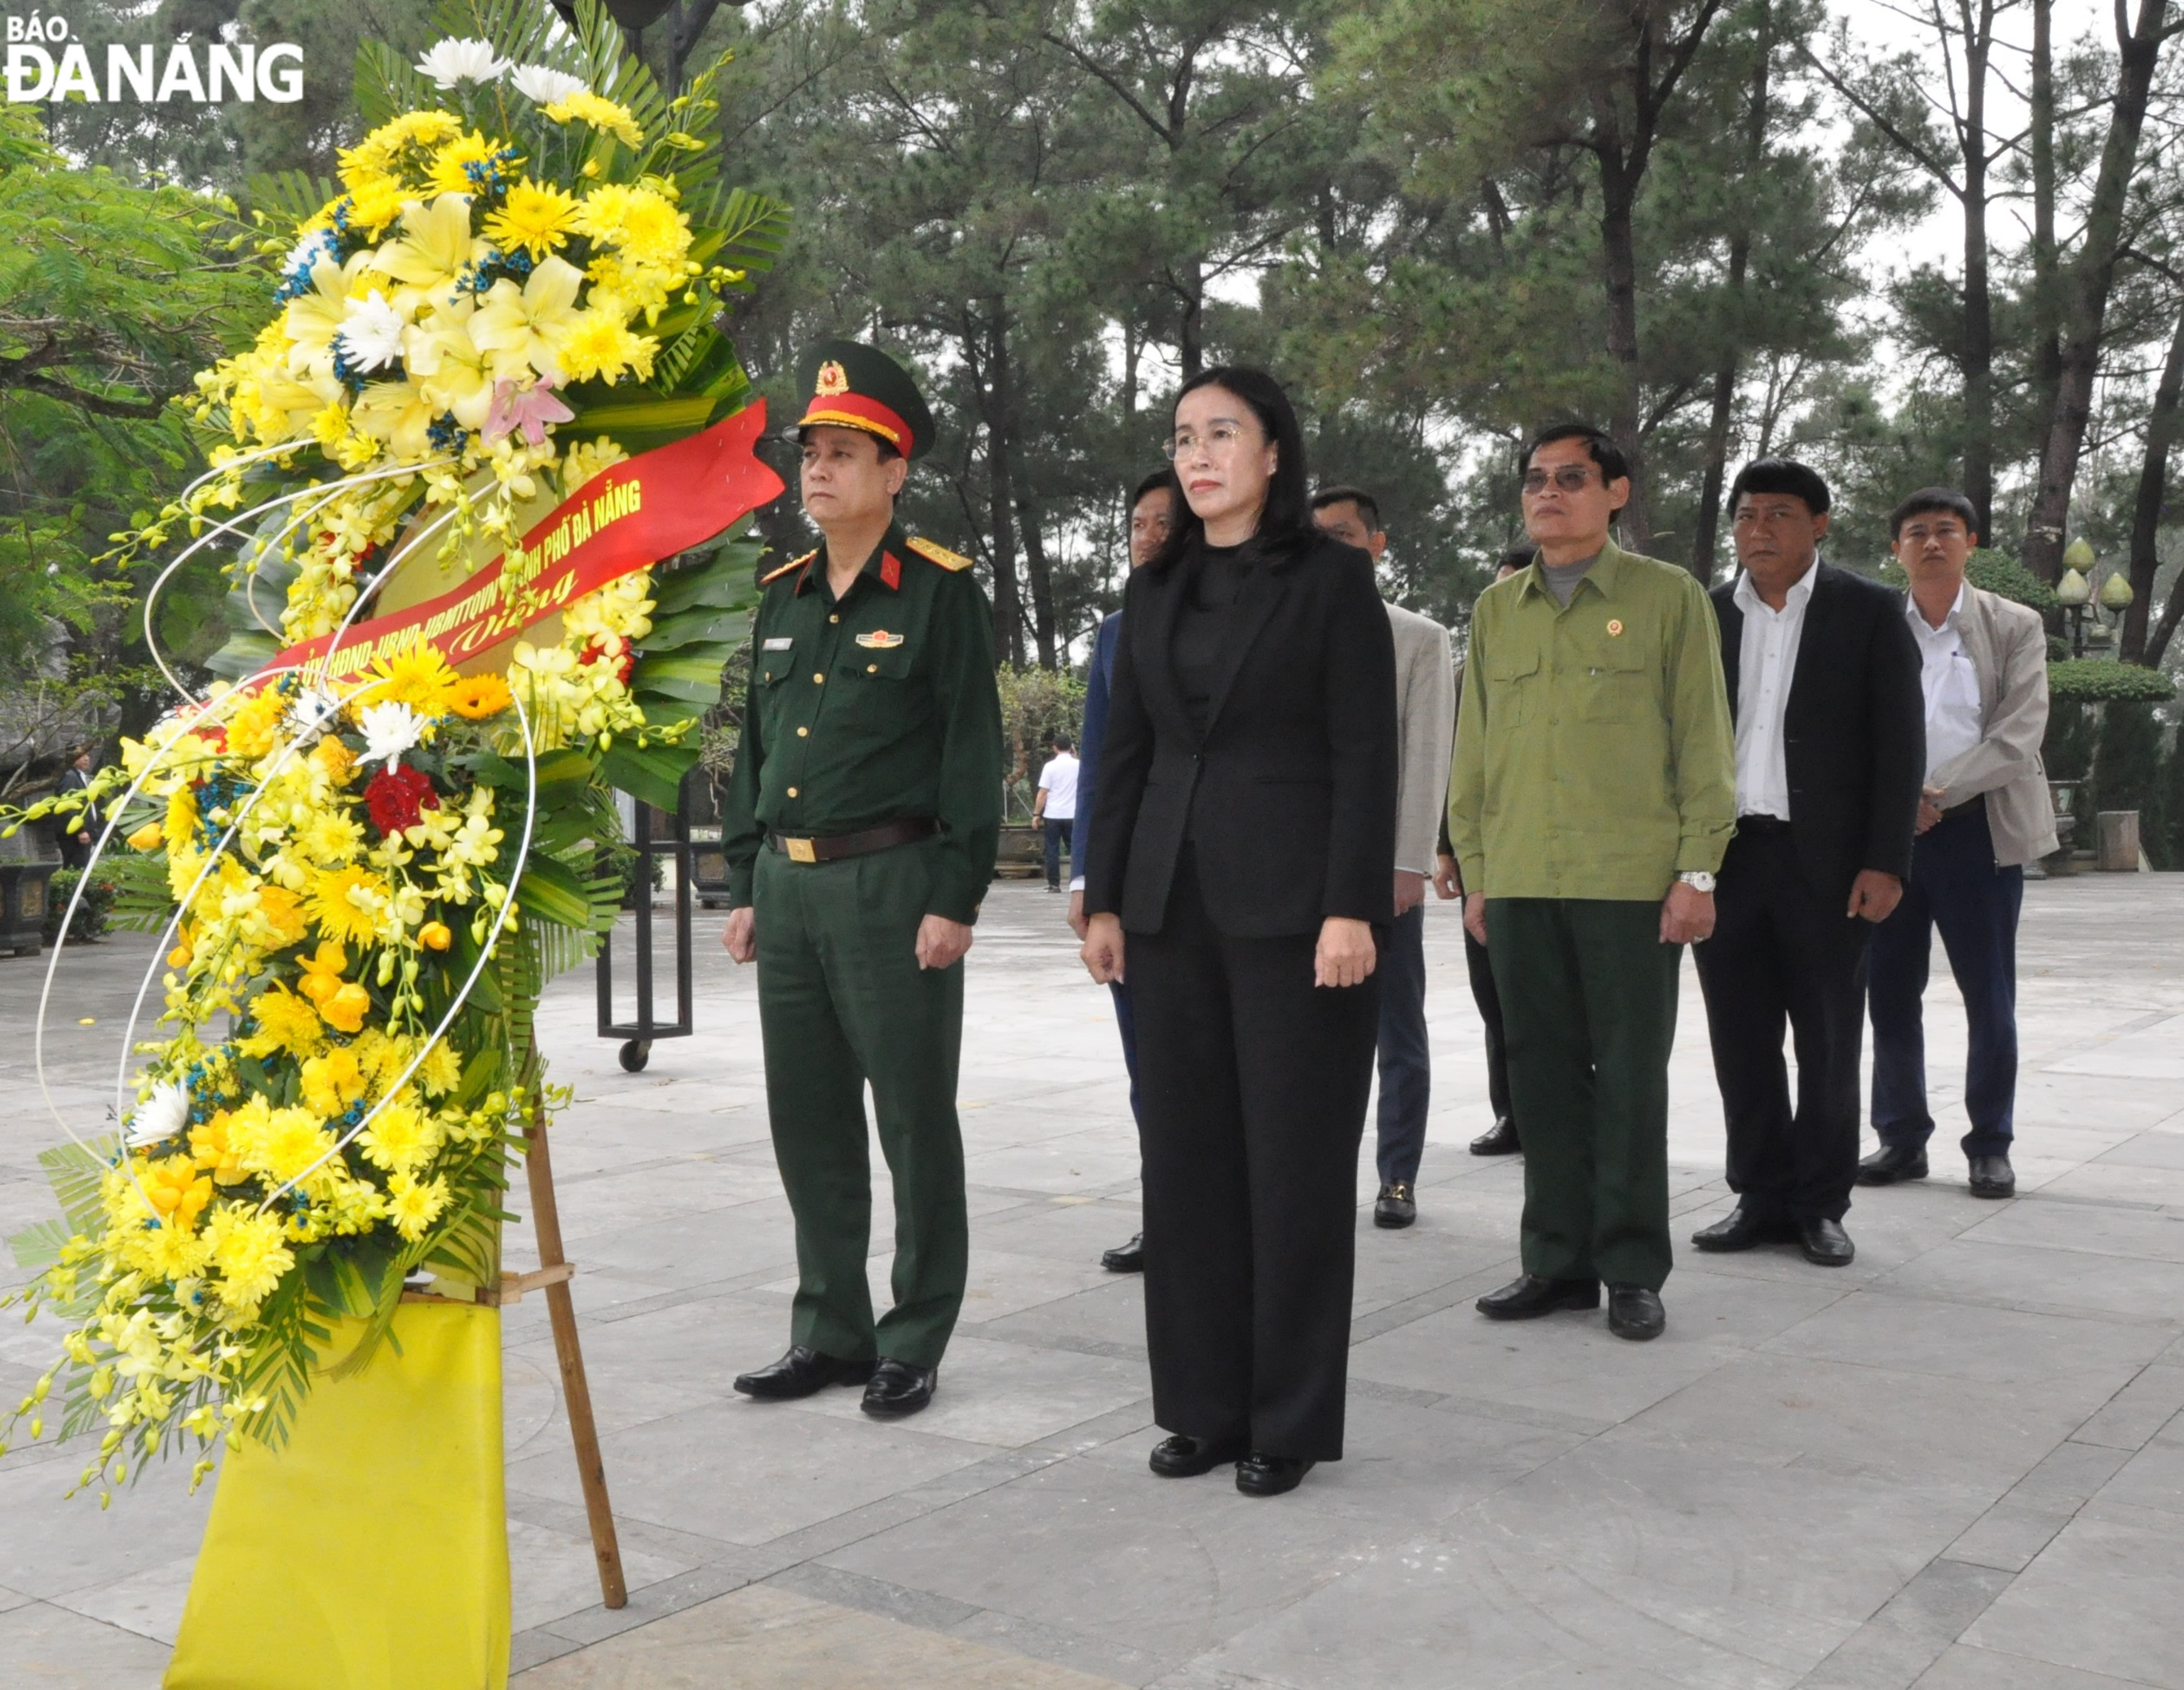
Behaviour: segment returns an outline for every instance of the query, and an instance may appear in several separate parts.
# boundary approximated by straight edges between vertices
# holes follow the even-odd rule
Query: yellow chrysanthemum
[[[437,648],[421,643],[376,661],[371,672],[382,683],[371,690],[372,703],[401,702],[410,704],[420,715],[434,716],[445,714],[458,678]]]
[[[485,163],[499,148],[499,142],[473,131],[446,142],[435,152],[427,171],[427,186],[436,192],[475,193],[479,187],[468,175],[465,165]]]
[[[405,1097],[387,1106],[355,1141],[358,1148],[371,1164],[394,1173],[407,1174],[428,1161],[439,1147],[440,1135],[430,1114],[409,1101]]]
[[[355,768],[356,760],[354,753],[340,740],[330,735],[320,739],[311,751],[311,759],[323,772],[330,782],[337,786],[345,785]]]
[[[396,1173],[390,1177],[387,1193],[387,1210],[398,1232],[412,1243],[423,1236],[446,1207],[449,1194],[444,1177],[437,1177],[428,1182],[418,1183],[405,1173]]]
[[[632,262],[656,270],[680,266],[688,254],[690,240],[688,215],[658,192],[632,185],[604,185],[586,197],[576,222],[577,231],[601,244],[611,246]]]
[[[642,379],[649,376],[658,343],[651,337],[634,333],[613,315],[589,310],[579,314],[561,339],[559,354],[564,372],[571,381],[598,380],[611,383],[633,370]]]
[[[376,934],[380,912],[390,896],[385,881],[361,867],[354,865],[317,874],[308,901],[311,917],[322,935],[345,944],[363,945]]]
[[[212,1264],[220,1275],[220,1294],[228,1304],[246,1312],[254,1311],[294,1265],[294,1257],[284,1241],[282,1224],[276,1215],[258,1213],[246,1205],[226,1203],[215,1210],[205,1230]]]
[[[268,884],[259,888],[259,929],[251,936],[263,942],[263,949],[282,950],[304,940],[309,928],[299,899],[283,887]]]
[[[161,829],[164,839],[170,845],[186,844],[193,839],[197,828],[199,812],[194,790],[187,786],[179,786],[170,796]]]
[[[263,1057],[278,1049],[302,1061],[315,1054],[324,1044],[324,1029],[312,1003],[291,993],[284,985],[276,984],[249,1003],[249,1012],[257,1030],[238,1042],[237,1048],[248,1056]]]
[[[504,249],[524,249],[535,261],[567,242],[579,204],[575,198],[552,186],[525,179],[509,189],[504,205],[488,215],[483,226],[486,235]]]
[[[352,226],[374,236],[394,224],[401,217],[408,195],[400,184],[390,178],[374,177],[352,192],[349,220]]]
[[[229,1130],[242,1167],[248,1171],[281,1182],[298,1179],[333,1150],[335,1141],[317,1114],[303,1107],[254,1109],[248,1105],[232,1116]]]
[[[633,148],[643,142],[643,132],[628,108],[584,90],[543,108],[543,115],[558,125],[580,120],[599,131],[610,132]]]
[[[314,815],[301,834],[299,842],[304,854],[321,867],[337,868],[354,858],[365,846],[365,838],[361,824],[347,812],[321,811]]]
[[[402,113],[369,133],[359,144],[339,153],[340,174],[353,192],[359,181],[398,168],[407,153],[445,143],[462,132],[461,120],[452,112],[421,108]]]
[[[461,1079],[461,1061],[451,1046],[443,1041],[434,1044],[419,1067],[417,1079],[427,1095],[435,1097],[442,1096],[453,1090]]]

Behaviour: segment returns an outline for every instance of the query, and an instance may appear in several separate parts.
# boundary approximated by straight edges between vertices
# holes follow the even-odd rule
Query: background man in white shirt
[[[1731,488],[1732,535],[1741,568],[1734,582],[1712,589],[1736,733],[1736,829],[1717,880],[1715,933],[1695,951],[1727,1127],[1727,1181],[1740,1200],[1733,1213],[1693,1235],[1698,1249],[1736,1252],[1764,1242],[1796,1242],[1817,1265],[1845,1266],[1855,1252],[1843,1224],[1857,1169],[1860,1120],[1859,1077],[1868,940],[1902,897],[1923,770],[1919,659],[1894,593],[1819,561],[1818,547],[1829,523],[1830,492],[1818,473],[1795,461],[1764,459],[1745,466]],[[1784,1056],[1786,1023],[1798,1060],[1794,1107]]]
[[[1058,734],[1052,743],[1054,756],[1040,771],[1034,802],[1034,820],[1044,828],[1045,864],[1048,891],[1059,894],[1064,889],[1060,867],[1064,848],[1068,849],[1074,869],[1073,823],[1076,815],[1079,766],[1070,736]]]
[[[1451,644],[1447,631],[1436,622],[1399,605],[1386,605],[1395,644],[1400,753],[1394,922],[1379,967],[1381,990],[1378,1051],[1377,1159],[1380,1184],[1374,1210],[1376,1225],[1407,1228],[1417,1219],[1415,1184],[1425,1141],[1430,1090],[1430,1063],[1424,1005],[1424,901],[1445,802],[1453,743],[1456,696]],[[1313,521],[1322,531],[1368,553],[1378,562],[1388,542],[1375,500],[1356,487],[1330,487],[1313,496]]]
[[[2052,805],[2040,755],[2048,717],[2046,632],[2037,613],[1969,584],[1964,571],[1978,541],[1975,508],[1960,493],[1933,487],[1913,494],[1891,516],[1895,552],[1911,583],[1902,610],[1921,655],[1926,770],[1912,865],[1902,904],[1875,935],[1869,987],[1875,1049],[1871,1117],[1882,1148],[1860,1163],[1858,1183],[1880,1185],[1928,1175],[1926,1144],[1936,1125],[1927,1106],[1922,1006],[1936,926],[1967,1009],[1970,1035],[1964,1101],[1971,1127],[1961,1141],[1973,1195],[1999,1199],[2014,1192],[2010,1161],[2017,1060],[2014,944],[2022,896],[2022,866],[2057,848]]]

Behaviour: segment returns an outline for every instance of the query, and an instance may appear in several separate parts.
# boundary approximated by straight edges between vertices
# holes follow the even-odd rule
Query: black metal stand
[[[636,800],[631,845],[640,856],[628,906],[637,913],[634,925],[636,1018],[621,1023],[613,1019],[611,944],[603,941],[596,962],[599,1036],[625,1040],[618,1057],[624,1070],[636,1074],[646,1066],[654,1040],[690,1035],[694,1029],[692,972],[692,903],[693,857],[687,817],[680,810],[670,818],[668,837],[655,838],[655,817],[661,813],[640,799]],[[671,857],[677,865],[672,933],[677,987],[677,1018],[672,1023],[658,1020],[655,1007],[655,957],[652,890],[654,862],[660,857]]]

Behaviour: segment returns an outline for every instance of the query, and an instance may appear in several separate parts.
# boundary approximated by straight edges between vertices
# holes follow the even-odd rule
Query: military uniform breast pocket
[[[1581,660],[1580,714],[1585,721],[1611,722],[1627,720],[1646,709],[1654,700],[1652,667],[1640,654],[1608,650]]]
[[[895,727],[920,718],[926,709],[925,689],[919,684],[916,655],[906,644],[885,647],[846,643],[837,665],[835,685],[842,690],[835,701],[862,719]]]
[[[1489,721],[1502,728],[1514,728],[1524,722],[1529,699],[1536,684],[1540,667],[1540,656],[1535,649],[1490,656],[1483,667]]]
[[[793,648],[761,650],[753,654],[752,677],[755,707],[758,713],[761,729],[770,740],[777,735],[783,705],[789,695],[788,681],[794,671],[795,656]]]

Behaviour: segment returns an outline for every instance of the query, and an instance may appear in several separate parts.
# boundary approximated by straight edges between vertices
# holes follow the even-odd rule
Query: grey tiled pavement
[[[1417,1229],[1376,1233],[1362,1208],[1348,1458],[1279,1502],[1244,1500],[1223,1480],[1155,1481],[1138,1285],[1095,1265],[1135,1224],[1136,1157],[1111,1019],[1061,932],[1061,901],[1022,883],[995,889],[972,957],[962,1095],[974,1221],[972,1291],[933,1409],[900,1425],[866,1420],[846,1391],[777,1407],[735,1398],[728,1379],[783,1345],[792,1236],[766,1140],[752,981],[701,935],[698,1038],[657,1046],[648,1072],[626,1076],[593,1032],[589,975],[562,981],[544,1017],[556,1071],[579,1096],[554,1139],[585,1342],[633,1595],[619,1614],[599,1606],[543,1306],[530,1300],[506,1319],[508,1453],[519,1687],[894,1686],[1435,1690],[1454,1686],[1994,1690],[2184,1684],[2184,876],[2086,878],[2028,890],[2017,1199],[1972,1200],[1954,1152],[1962,1018],[1945,979],[1930,1001],[1946,1119],[1930,1184],[1860,1195],[1848,1220],[1859,1258],[1831,1273],[1780,1250],[1678,1261],[1664,1339],[1643,1347],[1612,1340],[1594,1315],[1499,1328],[1469,1305],[1512,1271],[1520,1169],[1462,1153],[1486,1122],[1481,1061],[1452,908],[1428,911],[1436,1101]],[[131,1689],[158,1682],[205,1509],[163,1470],[113,1506],[62,1502],[73,1452],[25,1450],[0,1461],[0,1684]],[[67,957],[52,1037],[58,1096],[97,1121],[142,943],[127,936]],[[32,1156],[53,1134],[36,1107],[26,1036],[40,966],[0,962],[0,1227],[48,1212]],[[1678,1235],[1726,1210],[1702,1009],[1688,971],[1672,1078]],[[47,1336],[0,1328],[0,1392],[13,1398],[47,1358]]]

